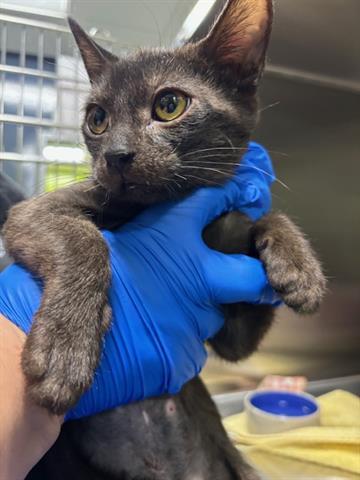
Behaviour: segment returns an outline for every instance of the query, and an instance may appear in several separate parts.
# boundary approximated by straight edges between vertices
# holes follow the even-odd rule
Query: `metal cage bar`
[[[89,88],[80,56],[75,48],[70,48],[70,30],[59,23],[59,18],[55,15],[45,20],[43,16],[21,17],[18,11],[6,9],[6,13],[0,13],[0,168],[17,182],[28,195],[38,194],[45,190],[56,188],[67,182],[77,181],[79,174],[86,171],[86,153],[81,160],[71,159],[72,149],[82,148],[82,141],[79,126],[81,99],[87,92]],[[96,40],[111,48],[112,39],[96,35]],[[61,155],[53,152],[57,149],[66,153]],[[47,155],[47,146],[53,151]]]

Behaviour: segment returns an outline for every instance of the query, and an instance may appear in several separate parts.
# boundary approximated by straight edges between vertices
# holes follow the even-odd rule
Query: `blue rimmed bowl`
[[[319,404],[313,396],[303,392],[299,393],[286,391],[268,390],[260,390],[249,393],[245,398],[244,403],[247,420],[248,429],[250,433],[263,434],[277,433],[297,428],[308,426],[320,425],[320,411]]]

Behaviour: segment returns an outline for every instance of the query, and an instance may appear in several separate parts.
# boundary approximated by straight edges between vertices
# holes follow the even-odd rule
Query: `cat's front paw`
[[[94,330],[92,338],[85,327],[82,331],[63,328],[59,320],[46,316],[44,310],[40,310],[36,316],[32,329],[25,344],[22,357],[22,365],[27,381],[28,394],[36,404],[47,409],[52,413],[59,415],[65,413],[76,404],[84,392],[88,389],[92,382],[94,373],[100,356],[101,342],[102,338]],[[104,327],[109,325],[111,314],[110,308],[106,305],[101,312],[102,319],[96,323]],[[91,318],[83,319],[95,326],[94,312],[91,312]]]
[[[326,280],[323,274],[320,263],[316,257],[309,243],[298,228],[284,215],[276,214],[268,224],[268,228],[259,228],[255,236],[255,245],[260,258],[263,262],[271,285],[281,296],[286,305],[300,313],[314,313],[319,307],[326,290]]]

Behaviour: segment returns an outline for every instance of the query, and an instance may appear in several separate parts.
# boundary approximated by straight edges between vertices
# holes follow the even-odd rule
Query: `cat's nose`
[[[135,154],[134,152],[129,152],[124,149],[120,149],[122,150],[110,151],[106,152],[104,155],[107,164],[110,168],[118,170],[122,170],[125,166],[126,165],[130,163],[134,160]]]

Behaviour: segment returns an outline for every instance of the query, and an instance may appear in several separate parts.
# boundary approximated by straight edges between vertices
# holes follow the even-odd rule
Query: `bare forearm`
[[[26,395],[25,388],[25,380],[20,366],[21,353],[26,337],[16,326],[0,315],[0,444],[0,478],[10,480],[22,480],[30,470],[52,445],[59,434],[62,421],[61,417],[52,416],[45,410],[32,403]]]

